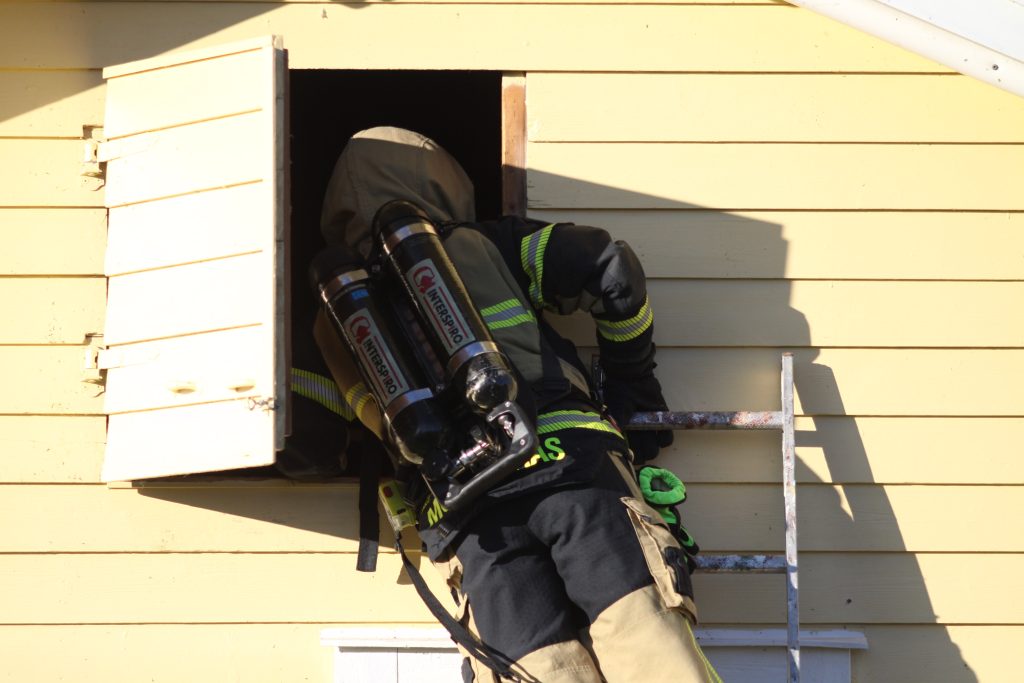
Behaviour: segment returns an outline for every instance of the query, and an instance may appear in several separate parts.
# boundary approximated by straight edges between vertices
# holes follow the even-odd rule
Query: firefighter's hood
[[[394,127],[376,127],[356,133],[347,143],[336,164],[326,192],[321,219],[321,229],[328,244],[344,244],[355,249],[365,257],[371,248],[370,230],[373,217],[381,205],[395,198],[410,201],[422,207],[432,219],[438,222],[456,221],[467,222],[475,220],[473,184],[458,162],[434,141],[414,132]]]

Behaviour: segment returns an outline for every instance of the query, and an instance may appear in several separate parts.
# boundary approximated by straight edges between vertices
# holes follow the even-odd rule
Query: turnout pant
[[[601,459],[595,479],[587,484],[530,493],[485,510],[466,527],[455,542],[435,563],[445,576],[458,604],[457,618],[487,644],[516,662],[518,675],[525,681],[544,683],[720,682],[718,677],[696,643],[691,627],[696,615],[683,555],[658,514],[643,502],[629,468],[616,453]],[[465,680],[490,683],[498,678],[482,664],[468,658],[464,670]]]

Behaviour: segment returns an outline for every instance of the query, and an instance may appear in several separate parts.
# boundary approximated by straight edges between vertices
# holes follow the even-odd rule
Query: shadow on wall
[[[362,3],[336,2],[332,5],[283,5],[269,2],[241,3],[173,3],[160,5],[138,2],[86,4],[75,6],[64,3],[0,3],[0,71],[25,69],[66,70],[59,78],[16,80],[17,95],[0,97],[0,123],[77,96],[103,84],[99,71],[105,67],[148,58],[170,52],[229,43],[286,31],[294,35],[324,31],[323,22],[343,19],[337,11],[370,9],[394,0],[376,0]],[[360,49],[339,39],[340,51]],[[273,19],[266,16],[275,12],[286,16]],[[82,121],[81,124],[96,124],[100,121]]]
[[[785,348],[796,352],[796,387],[805,413],[829,428],[797,431],[797,448],[822,448],[829,471],[847,473],[843,480],[875,482],[856,422],[835,417],[846,415],[843,399],[832,368],[819,362],[806,317],[790,305],[790,287],[784,276],[788,248],[780,224],[674,202],[677,212],[601,210],[602,227],[636,245],[651,279],[651,291],[663,295],[655,300],[660,376],[674,378],[665,384],[668,403],[675,410],[778,409],[779,353]],[[814,514],[836,520],[835,527],[822,530],[804,539],[801,579],[805,621],[814,624],[934,624],[934,610],[918,562],[906,549],[891,506],[881,486],[864,508],[864,496],[845,496],[804,466],[799,469],[805,501],[810,490],[815,489]],[[269,506],[265,489],[211,490],[141,489],[143,495],[346,539],[358,538],[354,486],[295,488],[294,495],[277,493]],[[696,579],[704,623],[782,623],[785,619],[783,583],[779,577],[701,576]],[[707,300],[665,298],[676,284],[667,278],[704,279],[722,277],[765,280],[754,307],[710,309]],[[688,463],[701,455],[692,451],[716,439],[748,454],[752,444],[775,472],[780,472],[777,435],[744,433],[684,434],[662,461],[687,479]],[[640,206],[664,203],[664,199],[531,170],[530,186],[557,187],[570,207],[579,196],[600,197],[599,206]],[[976,680],[945,632],[938,631],[915,657],[927,658],[929,671],[957,672],[957,681]],[[783,525],[764,516],[735,520],[735,527],[748,524],[765,529],[767,550],[782,550]],[[718,518],[731,516],[729,496],[711,499],[717,486],[694,487],[710,499],[689,501],[688,507],[709,510]],[[885,529],[869,548],[850,547],[842,542],[852,524]],[[690,519],[690,525],[707,551],[751,551],[728,540],[700,536],[701,519]],[[534,206],[538,218],[585,221],[593,212]],[[699,468],[708,472],[718,467],[739,471],[726,446],[716,445],[716,462],[703,461]],[[593,333],[586,323],[570,319],[562,328],[580,344],[592,343]],[[764,581],[743,602],[735,598],[749,591],[749,581]],[[732,279],[706,283],[709,290],[733,286]],[[749,481],[740,471],[739,478],[716,481],[744,484]],[[843,556],[813,550],[852,550]],[[353,562],[353,555],[339,555],[339,563]],[[744,486],[728,487],[743,496]],[[856,551],[880,549],[885,552],[867,554]],[[858,568],[869,570],[863,579]]]

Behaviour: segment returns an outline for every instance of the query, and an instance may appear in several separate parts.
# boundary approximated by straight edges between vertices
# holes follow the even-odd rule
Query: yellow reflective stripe
[[[523,238],[520,247],[521,264],[530,281],[529,290],[529,296],[534,306],[540,308],[544,306],[542,285],[543,281],[543,261],[546,248],[554,224],[549,224],[548,226]]]
[[[494,330],[512,327],[517,325],[536,322],[532,312],[525,308],[517,298],[513,298],[480,310],[481,315],[489,329]]]
[[[708,675],[708,683],[723,683],[723,681],[717,673],[710,661],[709,661],[697,642],[688,620],[684,618],[685,626],[690,636],[693,645],[700,657]]]
[[[355,413],[349,404],[343,400],[337,386],[332,379],[302,369],[291,368],[291,388],[296,394],[315,401],[331,411],[348,420],[354,419]]]
[[[622,438],[622,433],[610,423],[605,420],[597,413],[568,410],[564,411],[556,411],[539,415],[537,419],[537,434],[541,435],[566,429],[586,429],[614,434]]]
[[[488,316],[515,308],[523,308],[518,298],[512,298],[494,305],[480,309],[480,314],[485,317]]]
[[[598,330],[601,336],[612,341],[628,341],[639,336],[649,329],[653,322],[653,314],[646,296],[644,302],[639,312],[626,320],[618,321],[611,321],[595,319]]]
[[[366,386],[363,382],[359,382],[346,392],[345,397],[346,402],[357,417],[360,414],[367,403],[371,398],[371,394]]]

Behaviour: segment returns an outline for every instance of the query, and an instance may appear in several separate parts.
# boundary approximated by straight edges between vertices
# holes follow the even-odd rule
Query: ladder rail
[[[699,570],[711,573],[786,573],[788,683],[799,683],[800,673],[798,565],[795,454],[793,354],[788,352],[782,354],[780,379],[781,411],[734,411],[700,412],[660,411],[635,413],[624,428],[644,431],[670,429],[677,430],[701,429],[718,430],[780,430],[782,434],[781,444],[785,529],[785,555],[702,555],[697,558]],[[601,373],[596,356],[591,364],[600,387]]]

